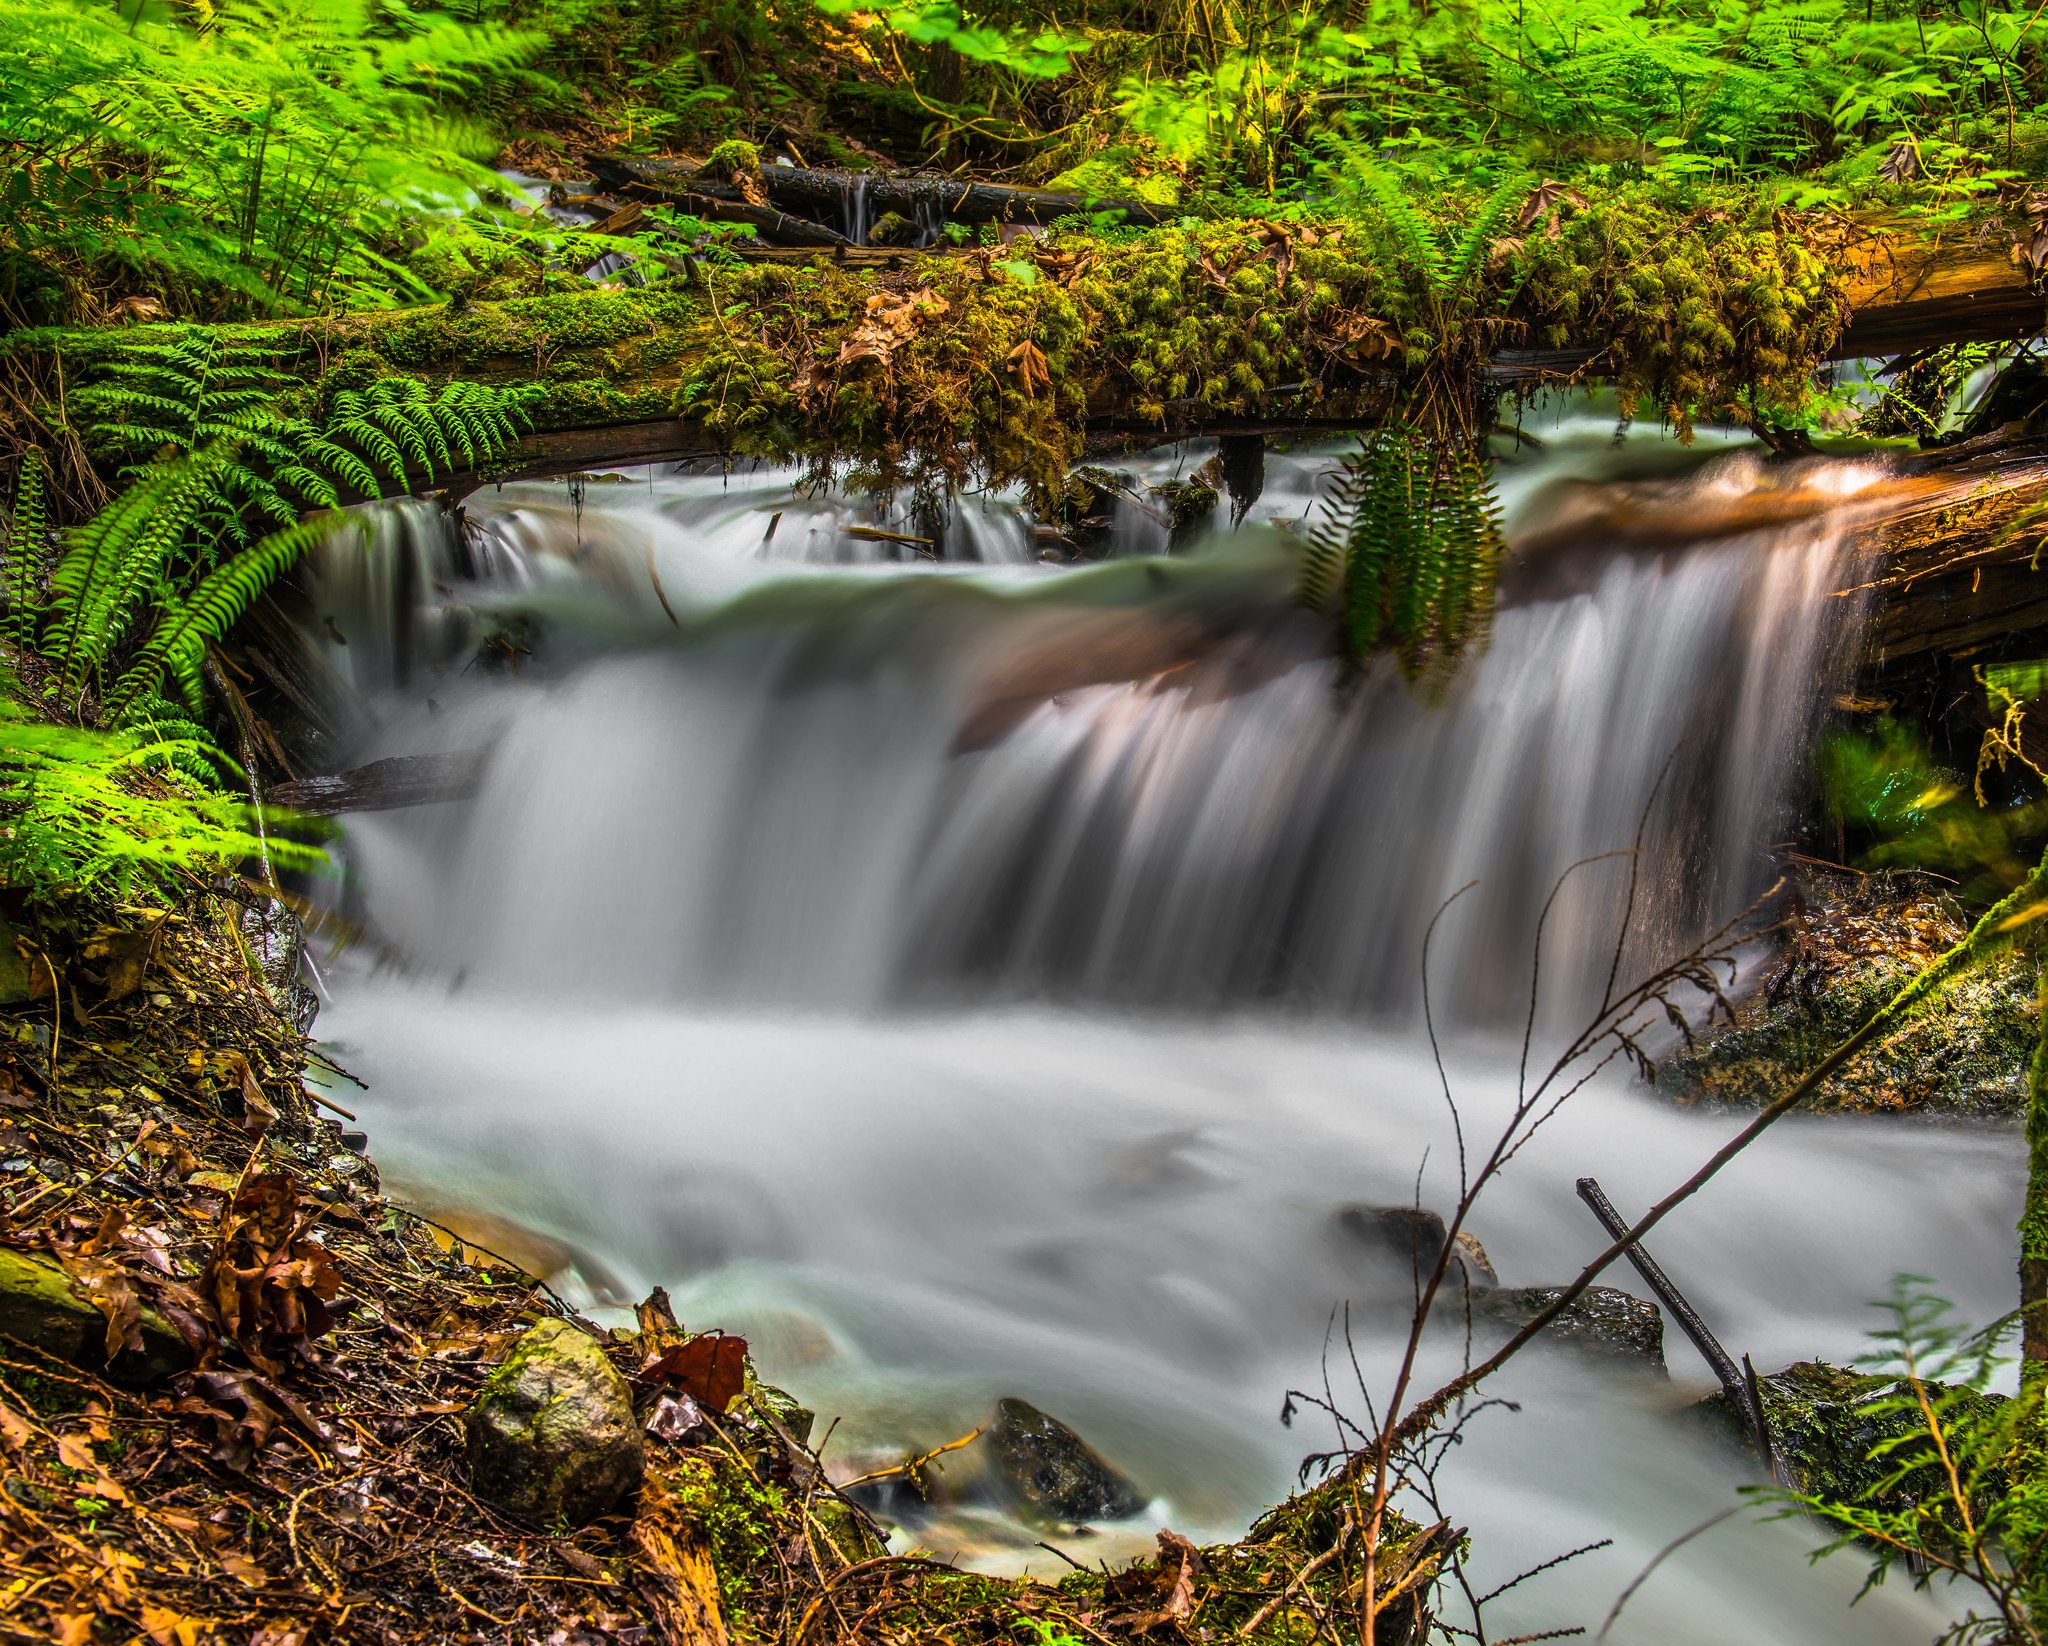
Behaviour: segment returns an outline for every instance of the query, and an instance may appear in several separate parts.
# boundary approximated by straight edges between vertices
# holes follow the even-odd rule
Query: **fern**
[[[40,449],[31,447],[24,452],[17,475],[13,501],[8,520],[6,581],[7,601],[4,635],[14,646],[25,649],[34,644],[38,598],[37,573],[44,554],[48,531],[45,494],[46,464]]]
[[[1501,524],[1488,465],[1466,445],[1434,438],[1410,426],[1393,426],[1378,432],[1344,463],[1306,547],[1299,587],[1302,602],[1320,610],[1338,600],[1344,651],[1359,664],[1384,646],[1393,650],[1410,676],[1447,664],[1484,636],[1491,610],[1501,545]]]
[[[218,442],[202,451],[152,467],[95,518],[66,534],[65,545],[52,572],[43,650],[58,666],[59,679],[68,697],[81,693],[99,671],[148,597],[164,588],[177,555],[195,524],[219,505],[225,475],[238,460],[232,443]]]
[[[168,596],[161,605],[151,634],[107,697],[105,707],[108,718],[118,723],[140,696],[154,691],[168,671],[196,713],[202,702],[202,669],[206,644],[222,637],[275,579],[310,548],[344,526],[360,534],[361,521],[330,511],[272,533],[207,574],[186,596]]]
[[[192,783],[179,768],[217,758],[202,740],[162,736],[143,728],[101,733],[37,721],[12,700],[14,682],[0,677],[0,857],[0,880],[36,898],[95,891],[129,894],[142,882],[166,887],[264,854],[290,868],[314,867],[324,858],[318,847],[271,832],[265,839],[256,832],[263,822],[289,824],[289,813],[260,818],[248,804]]]

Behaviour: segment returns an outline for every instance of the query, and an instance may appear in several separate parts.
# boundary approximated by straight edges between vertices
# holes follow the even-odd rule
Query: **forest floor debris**
[[[70,1327],[38,1340],[0,1333],[0,1640],[256,1646],[533,1640],[556,1646],[850,1640],[1307,1640],[1355,1632],[1359,1584],[1345,1483],[1333,1479],[1274,1510],[1240,1544],[1206,1550],[1162,1531],[1158,1558],[1121,1572],[1075,1571],[1058,1584],[981,1577],[888,1544],[881,1528],[831,1486],[808,1438],[811,1414],[755,1379],[742,1339],[681,1329],[659,1291],[638,1309],[638,1330],[605,1332],[574,1317],[542,1283],[393,1205],[341,1122],[321,1116],[303,1078],[317,1051],[267,985],[236,896],[203,896],[180,906],[18,919],[13,938],[35,993],[0,1011],[0,1249],[11,1266],[72,1283]],[[539,1328],[593,1348],[631,1398],[645,1478],[589,1523],[524,1524],[493,1508],[473,1474],[465,1418],[498,1367]],[[1436,1570],[1460,1534],[1399,1523],[1379,1552],[1380,1640],[1420,1641]]]

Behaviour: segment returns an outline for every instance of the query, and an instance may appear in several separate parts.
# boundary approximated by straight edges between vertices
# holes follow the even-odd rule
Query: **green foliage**
[[[1912,1275],[1897,1280],[1886,1308],[1892,1323],[1876,1335],[1872,1368],[1898,1378],[1894,1386],[1859,1403],[1859,1417],[1877,1437],[1869,1450],[1870,1479],[1859,1493],[1844,1497],[1818,1491],[1772,1493],[1787,1513],[1816,1517],[1840,1533],[1821,1555],[1855,1547],[1871,1557],[1873,1584],[1901,1563],[1914,1566],[1916,1584],[1932,1575],[1974,1587],[1986,1609],[1972,1608],[1940,1637],[1944,1643],[1992,1643],[2037,1639],[2032,1619],[2048,1527],[2048,1478],[2023,1461],[2038,1452],[2041,1405],[2038,1385],[2007,1401],[1984,1396],[2004,1363],[2000,1350],[2013,1331],[2010,1319],[1982,1333],[1952,1322],[1950,1304],[1927,1289],[1931,1283]]]
[[[249,805],[193,783],[177,768],[193,762],[209,765],[221,757],[207,743],[143,730],[95,732],[34,719],[13,700],[14,683],[0,678],[0,880],[38,900],[80,893],[128,896],[145,887],[169,887],[264,854],[282,867],[311,867],[323,859],[317,847],[271,832],[291,819],[279,812],[259,820]]]
[[[1300,595],[1317,610],[1338,602],[1346,652],[1360,662],[1382,647],[1391,648],[1409,675],[1448,665],[1485,633],[1503,540],[1489,465],[1466,444],[1433,438],[1412,427],[1396,425],[1377,432],[1346,461],[1305,550]]]
[[[38,577],[49,533],[45,495],[47,467],[40,449],[30,447],[23,454],[8,515],[6,545],[6,579],[7,609],[3,630],[5,638],[20,648],[33,641],[36,607],[40,597]]]
[[[0,162],[8,210],[0,216],[0,315],[19,323],[89,311],[101,296],[137,285],[184,307],[316,308],[339,300],[370,305],[392,300],[396,270],[384,251],[416,221],[496,181],[475,162],[495,145],[486,129],[455,111],[455,102],[513,73],[540,42],[533,33],[458,23],[444,13],[361,0],[223,0],[172,9],[120,7],[111,0],[0,0]]]
[[[1922,869],[1957,878],[1967,900],[1980,905],[2020,880],[2027,871],[2048,818],[2048,807],[2038,802],[2013,807],[1982,804],[1966,780],[1936,762],[1921,731],[1886,718],[1866,731],[1835,730],[1822,738],[1816,763],[1826,804],[1841,825],[1859,864],[1872,869]]]

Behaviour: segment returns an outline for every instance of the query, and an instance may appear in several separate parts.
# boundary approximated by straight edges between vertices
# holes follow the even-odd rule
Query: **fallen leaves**
[[[2036,194],[2026,198],[2022,208],[2028,221],[2029,229],[2025,236],[2015,242],[2011,249],[2011,257],[2015,265],[2026,270],[2030,278],[2038,279],[2048,267],[2048,195]]]
[[[1108,1619],[1112,1623],[1142,1634],[1165,1626],[1180,1627],[1192,1617],[1194,1609],[1194,1586],[1202,1571],[1202,1551],[1185,1537],[1168,1529],[1157,1533],[1158,1554],[1151,1566],[1135,1566],[1111,1579],[1104,1587],[1104,1600],[1132,1608]]]
[[[921,327],[944,318],[951,305],[926,285],[910,292],[878,291],[867,297],[862,321],[841,345],[836,364],[841,367],[872,359],[888,370],[894,351],[908,341]]]
[[[704,1411],[723,1416],[745,1388],[748,1347],[745,1338],[714,1331],[687,1336],[676,1321],[666,1290],[658,1287],[635,1309],[640,1332],[640,1383],[658,1390],[650,1424],[657,1423],[677,1436],[696,1426]],[[670,1407],[662,1411],[662,1400],[667,1399]]]
[[[257,1368],[275,1376],[278,1355],[301,1350],[306,1342],[326,1334],[333,1322],[329,1305],[339,1294],[341,1280],[328,1249],[308,1233],[312,1219],[299,1213],[297,1182],[287,1173],[263,1173],[248,1179],[228,1207],[203,1284],[224,1333],[234,1340]]]

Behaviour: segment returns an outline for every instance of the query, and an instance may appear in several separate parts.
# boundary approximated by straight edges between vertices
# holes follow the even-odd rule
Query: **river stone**
[[[1344,1238],[1377,1256],[1393,1260],[1405,1277],[1425,1277],[1434,1266],[1445,1244],[1446,1224],[1438,1212],[1422,1207],[1353,1205],[1341,1208],[1332,1217],[1333,1224]],[[1453,1286],[1466,1276],[1475,1290],[1496,1287],[1499,1279],[1481,1244],[1468,1231],[1461,1231],[1452,1244],[1455,1258],[1445,1278]]]
[[[53,1261],[12,1248],[0,1248],[0,1335],[17,1339],[76,1365],[104,1369],[121,1382],[151,1383],[191,1364],[192,1357],[181,1335],[158,1311],[145,1305],[140,1314],[141,1352],[123,1352],[109,1362],[105,1355],[106,1317],[76,1289],[67,1273]]]
[[[1540,1334],[1542,1339],[1644,1362],[1661,1372],[1665,1369],[1662,1314],[1655,1305],[1615,1288],[1595,1285],[1589,1287]],[[1519,1328],[1562,1294],[1563,1287],[1500,1288],[1475,1295],[1474,1315],[1498,1328],[1503,1336]]]
[[[579,1524],[609,1511],[641,1481],[645,1448],[626,1384],[593,1339],[568,1321],[547,1318],[532,1328],[488,1379],[464,1418],[474,1490],[515,1519],[543,1528]]]
[[[1027,1515],[1064,1524],[1127,1518],[1143,1509],[1146,1500],[1136,1487],[1067,1426],[1019,1398],[1003,1398],[998,1405],[996,1419],[989,1431],[989,1455],[997,1481]]]

